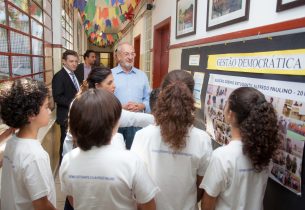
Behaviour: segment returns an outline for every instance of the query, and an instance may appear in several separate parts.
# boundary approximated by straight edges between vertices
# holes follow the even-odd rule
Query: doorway
[[[140,42],[141,38],[141,35],[139,35],[135,37],[134,40],[134,47],[136,55],[135,59],[134,60],[134,67],[138,68],[139,70],[140,66],[140,52],[141,40]]]
[[[154,26],[154,36],[153,57],[153,81],[152,86],[153,88],[157,88],[159,87],[164,76],[168,73],[169,61],[169,56],[170,34],[170,28],[171,18],[169,17],[163,21],[158,24]]]

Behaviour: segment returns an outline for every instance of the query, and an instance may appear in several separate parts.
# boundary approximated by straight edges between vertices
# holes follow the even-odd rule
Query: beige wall
[[[53,64],[54,74],[58,72],[62,67],[62,58],[61,60],[62,54],[62,50],[61,46],[60,48],[56,47],[58,48],[53,48],[53,62],[54,60]]]

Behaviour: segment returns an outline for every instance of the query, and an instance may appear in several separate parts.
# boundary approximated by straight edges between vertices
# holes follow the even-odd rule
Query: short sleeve
[[[63,158],[61,165],[59,169],[59,175],[61,187],[61,191],[66,195],[72,195],[72,189],[71,184],[68,179],[68,169],[69,165],[68,160],[69,162],[69,156],[71,152],[69,153],[67,153]]]
[[[136,201],[141,204],[149,202],[150,200],[154,198],[159,189],[153,181],[148,172],[144,164],[144,162],[137,158],[138,159],[136,165],[136,171],[133,180],[133,191]]]
[[[23,179],[26,188],[29,193],[30,197],[32,201],[39,199],[45,196],[48,196],[51,191],[51,184],[49,178],[51,171],[49,163],[44,159],[42,158],[31,161],[24,169]]]
[[[144,158],[143,151],[144,153],[143,147],[142,145],[144,141],[145,141],[141,135],[142,130],[140,130],[136,132],[134,138],[130,151],[136,154],[143,160],[144,160]]]
[[[226,186],[226,175],[222,164],[219,156],[218,156],[213,153],[207,169],[201,184],[200,183],[200,188],[204,189],[207,194],[213,197],[217,197],[220,193],[221,192],[225,190]]]
[[[204,176],[209,164],[212,152],[212,148],[211,141],[210,137],[207,135],[204,139],[202,146],[203,154],[199,162],[199,167],[197,173],[197,175],[202,176]]]

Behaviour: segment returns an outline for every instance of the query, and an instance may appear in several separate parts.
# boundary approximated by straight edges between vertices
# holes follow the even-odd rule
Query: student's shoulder
[[[149,135],[158,134],[160,133],[160,130],[159,126],[153,125],[149,125],[145,127],[136,132],[137,134],[138,135],[145,136]]]
[[[224,162],[228,160],[232,157],[233,154],[234,156],[234,151],[232,154],[230,147],[231,146],[225,145],[221,146],[220,146],[213,151],[212,156],[215,158],[222,160]]]
[[[38,141],[39,140],[16,140],[16,139],[12,141],[14,141],[15,151],[18,158],[22,160],[23,164],[25,165],[42,160],[46,160],[48,157],[48,156],[47,152],[46,152]]]
[[[195,127],[192,127],[190,130],[190,135],[191,137],[199,139],[201,141],[211,141],[211,139],[209,135],[206,131],[199,129]]]
[[[61,163],[62,166],[68,164],[70,162],[75,162],[75,158],[76,160],[79,155],[81,150],[79,149],[81,148],[76,147],[78,148],[75,148],[64,155]]]
[[[80,154],[81,150],[79,147],[77,147],[75,148],[70,151],[65,155],[64,156],[63,158],[66,158],[64,157],[71,159],[75,158]]]
[[[117,148],[113,149],[115,150],[116,157],[115,158],[121,162],[123,163],[126,162],[125,164],[129,165],[129,164],[133,165],[135,163],[139,161],[141,161],[141,160],[137,154],[130,150],[122,150]]]

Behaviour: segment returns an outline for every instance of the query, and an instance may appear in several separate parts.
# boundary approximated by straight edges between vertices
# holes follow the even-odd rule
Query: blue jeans
[[[126,149],[130,150],[134,137],[135,133],[139,130],[142,128],[141,127],[123,127],[118,129],[118,132],[122,134],[124,138],[126,146]]]

